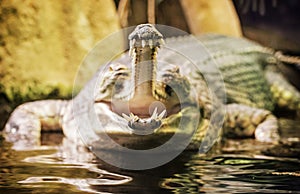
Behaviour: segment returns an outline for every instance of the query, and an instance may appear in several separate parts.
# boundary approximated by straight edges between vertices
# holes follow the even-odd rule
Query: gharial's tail
[[[295,65],[300,71],[300,57],[298,56],[292,56],[283,54],[281,51],[276,51],[274,54],[275,58],[280,61],[288,64],[292,64]]]

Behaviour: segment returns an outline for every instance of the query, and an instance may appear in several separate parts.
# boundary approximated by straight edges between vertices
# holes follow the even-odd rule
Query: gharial
[[[278,53],[249,40],[242,38],[237,38],[211,34],[196,37],[191,35],[173,37],[164,39],[161,33],[151,24],[142,24],[137,26],[129,36],[130,48],[128,53],[124,53],[120,58],[109,62],[107,68],[102,68],[73,100],[46,100],[30,102],[18,106],[11,115],[3,131],[6,140],[12,142],[16,148],[32,148],[40,144],[41,130],[62,129],[65,136],[77,143],[78,139],[76,118],[90,110],[81,107],[92,95],[93,99],[93,106],[101,124],[106,128],[106,134],[120,134],[124,136],[155,134],[155,138],[159,139],[160,135],[171,134],[183,117],[201,120],[208,119],[215,114],[222,114],[220,107],[224,107],[225,115],[223,128],[225,133],[241,137],[254,137],[260,141],[275,142],[279,140],[278,125],[277,119],[272,113],[276,105],[297,111],[300,107],[300,92],[287,82],[277,69],[277,65],[282,63]],[[199,145],[206,132],[213,131],[213,124],[203,128],[199,121],[199,129],[194,135],[191,144]],[[225,85],[226,99],[226,104],[222,105],[222,94],[218,94]],[[222,79],[209,69],[215,65],[224,79]],[[191,61],[179,53],[188,53],[197,57]],[[194,112],[189,110],[195,106],[200,116],[193,117]],[[190,127],[188,125],[181,129],[183,133]],[[136,139],[130,140],[126,144],[134,144]],[[204,50],[199,49],[199,41],[203,46]],[[95,133],[100,133],[102,129],[98,128]],[[224,121],[221,117],[220,122]],[[214,113],[215,109],[219,110]]]

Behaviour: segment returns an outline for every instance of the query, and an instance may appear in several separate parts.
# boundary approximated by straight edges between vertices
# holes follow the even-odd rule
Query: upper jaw
[[[132,53],[133,49],[138,47],[142,47],[143,48],[147,46],[151,48],[159,48],[164,45],[164,42],[162,34],[152,25],[150,24],[141,24],[136,27],[134,31],[130,34],[128,38],[130,43],[130,53]]]

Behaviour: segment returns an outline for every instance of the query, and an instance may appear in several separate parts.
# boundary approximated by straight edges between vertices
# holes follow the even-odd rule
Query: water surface
[[[11,145],[1,139],[0,152],[0,193],[72,193],[300,193],[300,145],[299,141],[300,121],[282,119],[280,123],[282,127],[283,144],[276,146],[257,142],[249,139],[239,140],[226,140],[220,149],[217,148],[212,152],[204,156],[194,152],[186,151],[174,160],[163,166],[153,169],[141,171],[134,171],[119,169],[109,165],[94,157],[93,154],[83,149],[79,150],[71,144],[60,134],[43,134],[43,145],[40,150],[28,151],[16,151],[11,149]]]

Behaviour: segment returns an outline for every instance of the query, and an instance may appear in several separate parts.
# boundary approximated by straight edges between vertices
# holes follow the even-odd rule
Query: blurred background
[[[99,41],[114,32],[122,28],[148,22],[147,13],[148,0],[135,1],[131,0],[70,0],[66,1],[54,0],[50,1],[18,0],[0,0],[0,127],[2,128],[11,111],[19,104],[26,101],[49,98],[71,98],[74,80],[79,66],[84,57],[95,45]],[[289,54],[300,55],[300,29],[299,20],[300,0],[287,0],[283,1],[277,0],[197,0],[155,0],[155,23],[173,26],[193,34],[218,33],[234,36],[244,36],[259,42],[266,46],[281,50]],[[295,66],[289,66],[283,70],[293,83],[299,88],[299,69]],[[75,86],[76,92],[84,85],[85,79],[79,86]],[[117,40],[113,44],[124,46]],[[100,52],[99,59],[99,65],[102,61]],[[102,53],[109,52],[104,48]]]

